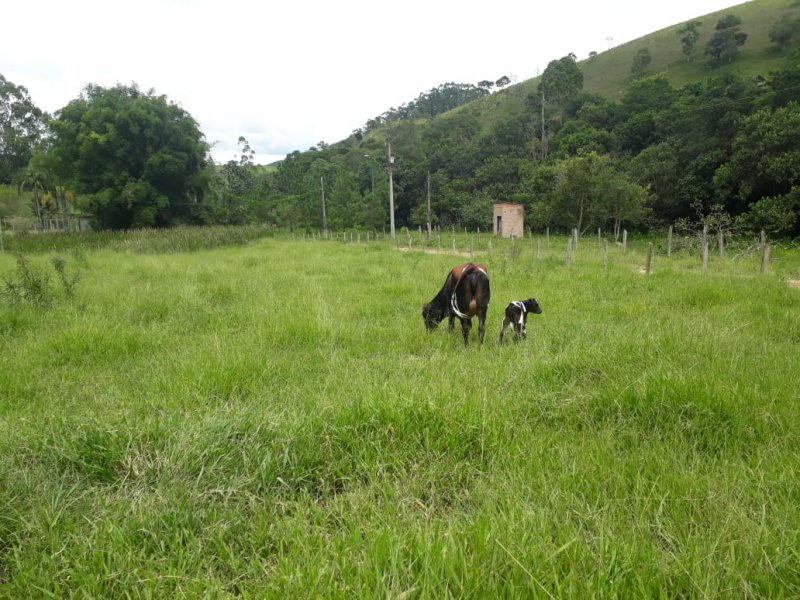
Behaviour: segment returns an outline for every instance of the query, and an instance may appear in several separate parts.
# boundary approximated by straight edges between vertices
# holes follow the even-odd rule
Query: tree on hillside
[[[550,61],[542,76],[537,89],[539,93],[541,116],[541,141],[540,152],[542,161],[546,159],[548,153],[546,123],[545,116],[547,102],[558,102],[569,98],[577,94],[583,88],[583,74],[577,64],[575,54],[570,54],[560,59]]]
[[[15,173],[26,166],[43,138],[45,131],[46,114],[34,105],[25,87],[15,85],[0,74],[0,183],[10,184]]]
[[[86,209],[92,212],[100,227],[118,229],[167,226],[183,222],[197,222],[199,209],[206,186],[206,156],[208,147],[196,121],[182,108],[151,91],[144,93],[135,85],[109,88],[91,85],[85,87],[80,97],[58,111],[51,127],[54,134],[52,152],[58,159],[74,188],[88,198]]]
[[[678,35],[681,35],[680,40],[682,44],[682,53],[684,54],[686,61],[690,61],[695,48],[695,46],[700,37],[700,34],[698,30],[702,23],[701,21],[696,20],[686,24],[686,25],[678,30]]]
[[[635,76],[639,75],[645,72],[647,68],[652,61],[652,56],[648,48],[641,48],[635,54],[631,68],[631,73]]]
[[[506,75],[505,75],[501,77],[495,82],[495,86],[500,89],[501,89],[507,86],[511,83],[511,79]]]
[[[770,31],[769,35],[771,42],[777,46],[780,50],[784,50],[796,44],[800,31],[800,18],[793,18],[788,15],[784,15],[774,23]]]
[[[724,64],[732,62],[736,57],[738,53],[738,47],[743,46],[747,39],[747,34],[741,31],[740,26],[742,22],[740,18],[730,14],[719,20],[715,28],[715,32],[710,41],[708,42],[705,53],[711,57],[710,64],[715,67]]]

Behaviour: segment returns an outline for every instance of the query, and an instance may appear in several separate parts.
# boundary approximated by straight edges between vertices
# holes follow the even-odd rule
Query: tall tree
[[[15,173],[26,166],[44,135],[47,115],[33,104],[25,87],[15,85],[0,74],[0,183],[10,184]]]
[[[550,61],[542,76],[537,89],[539,93],[541,116],[541,146],[540,150],[542,160],[546,159],[548,155],[546,121],[546,106],[548,102],[556,102],[567,99],[577,94],[583,88],[583,75],[576,63],[576,56],[571,53],[559,59]]]
[[[92,213],[101,227],[114,229],[142,227],[167,226],[182,222],[196,222],[206,185],[206,159],[208,147],[196,121],[182,108],[151,91],[144,93],[135,85],[109,88],[87,85],[81,95],[59,111],[51,124],[53,133],[53,150],[70,176],[72,185],[88,198],[86,208]]]
[[[706,48],[706,54],[711,57],[710,65],[717,66],[732,62],[736,57],[738,53],[738,47],[743,46],[748,37],[746,33],[742,32],[740,27],[742,22],[740,18],[732,14],[730,14],[719,20],[715,28],[715,33],[709,41]]]
[[[700,34],[698,30],[702,23],[701,21],[696,20],[686,24],[686,25],[678,30],[678,35],[681,35],[680,40],[682,44],[682,53],[684,54],[686,61],[690,61],[694,52],[695,46],[700,37]]]
[[[640,48],[634,56],[631,68],[631,73],[634,75],[639,75],[645,72],[647,68],[652,61],[652,56],[648,48]]]
[[[780,50],[784,50],[795,44],[800,33],[800,18],[793,17],[788,15],[783,15],[780,19],[775,22],[772,27],[769,34],[770,39]]]

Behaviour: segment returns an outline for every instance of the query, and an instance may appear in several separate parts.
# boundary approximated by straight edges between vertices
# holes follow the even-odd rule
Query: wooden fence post
[[[604,242],[604,269],[607,269],[608,263],[608,242],[606,239]]]
[[[623,253],[624,255],[627,251],[627,230],[623,230],[623,239],[622,243],[623,249]]]
[[[573,245],[573,240],[572,236],[569,236],[567,242],[567,246],[565,258],[565,266],[570,267],[571,265]]]
[[[724,233],[722,229],[719,229],[718,234],[718,242],[719,254],[720,258],[725,259],[724,238]]]
[[[648,241],[647,255],[645,272],[649,275],[651,271],[651,267],[653,251],[653,243]]]
[[[703,242],[702,259],[702,273],[706,273],[708,269],[708,263],[709,247],[708,240],[704,238]]]
[[[667,257],[671,257],[672,240],[673,232],[673,225],[670,225],[669,228],[668,232],[667,249]]]
[[[548,250],[550,246],[550,240],[549,227],[547,227],[546,230],[546,243]]]
[[[602,228],[598,227],[598,234],[597,232],[598,238],[598,250],[601,249],[601,229]]]
[[[770,255],[771,248],[769,243],[765,243],[763,247],[761,263],[761,270],[760,268],[761,273],[766,273],[768,270]]]

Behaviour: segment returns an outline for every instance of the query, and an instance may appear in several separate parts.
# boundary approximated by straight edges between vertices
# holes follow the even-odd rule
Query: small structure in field
[[[521,239],[524,235],[524,206],[520,204],[510,203],[495,203],[493,206],[493,232],[495,236],[509,238],[513,237]]]

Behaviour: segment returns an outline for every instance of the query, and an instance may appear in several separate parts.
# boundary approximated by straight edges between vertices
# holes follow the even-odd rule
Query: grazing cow
[[[479,337],[481,344],[484,340],[486,315],[490,298],[490,288],[486,266],[470,263],[453,267],[449,273],[442,288],[432,301],[423,305],[422,314],[426,328],[429,332],[436,328],[445,317],[449,318],[450,329],[453,329],[455,316],[461,321],[464,344],[467,345],[472,324],[471,318],[477,315],[479,323]]]
[[[500,343],[502,344],[506,327],[511,323],[515,336],[515,340],[526,339],[526,326],[528,313],[541,314],[542,312],[538,302],[533,298],[523,301],[514,301],[508,304],[505,310],[505,315],[500,335]]]

